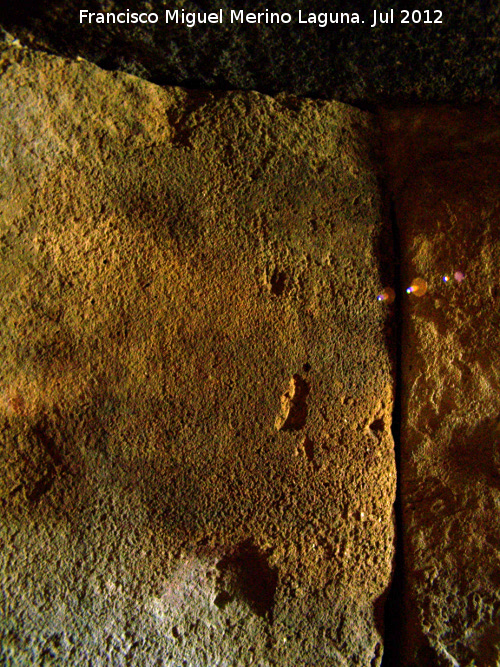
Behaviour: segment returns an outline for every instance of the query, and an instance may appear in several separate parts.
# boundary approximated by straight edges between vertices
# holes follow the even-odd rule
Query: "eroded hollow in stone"
[[[245,602],[256,615],[263,617],[271,617],[274,604],[274,600],[278,579],[277,569],[270,567],[266,556],[249,540],[238,546],[236,550],[230,554],[225,555],[216,565],[218,571],[217,584],[217,593],[214,604],[222,609],[235,599]]]
[[[275,421],[275,426],[277,430],[289,430],[293,431],[302,429],[305,425],[307,417],[307,404],[306,400],[310,390],[310,386],[299,374],[295,374],[291,379],[288,388],[281,397],[281,410]]]
[[[276,270],[273,274],[271,278],[271,294],[276,295],[274,296],[279,296],[283,295],[286,285],[287,277],[285,273],[280,271]]]

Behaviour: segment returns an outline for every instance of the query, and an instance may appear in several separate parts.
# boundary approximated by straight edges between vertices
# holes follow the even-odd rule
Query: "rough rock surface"
[[[217,89],[252,89],[267,93],[289,92],[294,94],[328,98],[359,104],[453,101],[458,104],[488,100],[500,101],[497,82],[500,51],[500,6],[496,0],[446,0],[429,0],[425,3],[409,3],[404,0],[360,2],[345,0],[326,3],[322,0],[252,1],[209,0],[202,3],[182,0],[155,2],[140,0],[132,4],[124,0],[96,0],[84,6],[79,0],[23,1],[3,3],[0,9],[0,23],[26,46],[40,48],[71,57],[81,56],[106,68],[127,71],[160,84]],[[80,9],[98,12],[142,11],[159,13],[159,23],[138,26],[134,24],[79,24]],[[224,11],[224,23],[200,25],[188,28],[185,23],[165,23],[165,10],[191,12]],[[230,12],[235,8],[254,13],[290,12],[292,20],[289,24],[263,23],[230,23]],[[358,13],[364,24],[340,22],[321,27],[319,15],[329,14]],[[373,24],[374,11],[394,22]],[[299,23],[298,11],[306,21],[312,13],[317,23]],[[404,15],[403,10],[415,10],[415,14]]]
[[[498,281],[500,262],[500,115],[498,110],[474,109],[464,110],[436,109],[392,112],[384,116],[396,207],[396,215],[401,232],[401,258],[406,287],[418,276],[427,282],[427,292],[421,296],[408,295],[405,301],[403,343],[402,495],[407,587],[406,606],[407,612],[406,665],[463,665],[492,666],[500,663],[500,293]]]
[[[382,284],[379,263],[386,233],[373,154],[376,134],[370,115],[340,104],[236,93],[217,95],[162,89],[128,75],[107,73],[91,65],[8,47],[0,55],[1,276],[1,578],[3,614],[1,629],[1,664],[219,665],[378,665],[383,651],[381,613],[392,569],[395,471],[391,431],[392,387],[387,308],[374,299]]]

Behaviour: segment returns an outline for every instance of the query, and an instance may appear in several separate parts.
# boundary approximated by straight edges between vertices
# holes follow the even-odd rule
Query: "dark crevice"
[[[381,667],[399,667],[402,663],[402,656],[404,628],[404,606],[403,602],[404,570],[403,523],[402,510],[401,475],[401,431],[402,409],[402,330],[403,320],[402,311],[401,268],[401,245],[394,204],[391,200],[389,213],[392,230],[394,265],[394,284],[396,288],[396,300],[394,306],[395,330],[393,339],[395,347],[394,390],[394,403],[392,425],[392,433],[394,442],[397,477],[395,508],[396,539],[394,543],[396,547],[393,576],[389,592],[386,600],[384,616],[384,652]]]
[[[276,296],[282,296],[285,290],[287,278],[286,273],[275,270],[271,278],[271,293]]]

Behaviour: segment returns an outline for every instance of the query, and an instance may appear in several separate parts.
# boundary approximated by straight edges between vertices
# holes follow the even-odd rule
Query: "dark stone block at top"
[[[497,83],[500,22],[500,10],[496,1],[484,0],[468,3],[431,0],[418,6],[422,21],[416,23],[402,24],[402,10],[415,8],[401,0],[388,3],[373,1],[364,5],[348,0],[333,3],[311,0],[306,6],[300,0],[284,3],[279,0],[235,3],[221,1],[156,3],[95,0],[84,7],[77,0],[26,1],[19,3],[5,3],[0,9],[0,24],[25,45],[72,57],[81,56],[107,69],[127,71],[159,84],[180,85],[190,88],[229,89],[252,89],[272,94],[281,91],[301,95],[335,99],[360,105],[387,103],[500,101]],[[155,11],[160,16],[157,25],[79,24],[79,11],[83,8],[92,11]],[[190,29],[185,24],[165,23],[165,10],[182,9],[186,12],[224,11],[224,24],[198,25]],[[230,22],[231,9],[247,12],[289,12],[293,18],[289,24],[243,24]],[[298,23],[299,8],[304,19],[310,13],[358,12],[365,24],[339,23],[323,27]],[[374,11],[384,15],[393,9],[394,23],[372,26]],[[425,24],[424,20],[437,18],[442,11],[442,23]]]

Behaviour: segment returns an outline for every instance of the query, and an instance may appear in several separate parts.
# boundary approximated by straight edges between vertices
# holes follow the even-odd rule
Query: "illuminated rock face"
[[[500,144],[498,112],[482,111],[421,110],[389,113],[382,119],[388,133],[387,139],[402,252],[405,286],[417,275],[428,281],[427,293],[417,300],[410,294],[405,300],[403,338],[402,490],[408,625],[405,665],[495,665],[500,661],[500,427],[500,312],[498,274],[500,263]]]
[[[93,66],[14,49],[2,50],[0,153],[2,198],[1,391],[2,596],[5,602],[1,650],[8,664],[36,664],[45,657],[56,664],[277,665],[377,665],[383,652],[381,613],[392,570],[395,473],[391,424],[393,389],[387,321],[392,307],[376,299],[391,277],[380,273],[381,249],[387,247],[376,168],[371,161],[377,133],[368,114],[339,104],[266,97],[253,93],[214,95],[159,88],[130,76],[108,74]]]

